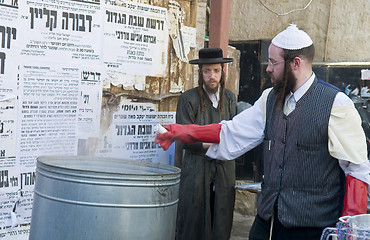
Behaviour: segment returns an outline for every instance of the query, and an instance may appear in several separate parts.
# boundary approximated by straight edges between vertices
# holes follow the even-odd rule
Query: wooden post
[[[222,49],[224,57],[227,57],[228,53],[229,31],[230,8],[231,0],[211,0],[210,5],[210,10],[209,33],[209,47],[218,47]]]

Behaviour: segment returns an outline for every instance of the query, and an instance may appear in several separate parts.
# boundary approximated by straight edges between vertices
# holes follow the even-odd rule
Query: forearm
[[[340,166],[346,175],[345,190],[345,194],[343,204],[343,211],[342,216],[350,216],[367,213],[367,208],[368,196],[370,196],[370,190],[369,186],[370,180],[370,164],[368,160],[364,162],[358,164],[344,160],[338,160]]]

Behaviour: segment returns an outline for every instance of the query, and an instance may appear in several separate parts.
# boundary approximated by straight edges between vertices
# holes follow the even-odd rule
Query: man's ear
[[[295,70],[299,69],[300,68],[302,63],[302,59],[299,57],[295,57],[292,62],[292,66],[293,64],[292,68]]]

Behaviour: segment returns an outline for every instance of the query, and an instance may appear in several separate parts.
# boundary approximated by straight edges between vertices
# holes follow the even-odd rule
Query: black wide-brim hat
[[[223,58],[223,53],[221,48],[204,48],[199,50],[199,59],[191,60],[188,62],[191,64],[208,64],[227,63],[231,62],[234,60],[231,58]]]

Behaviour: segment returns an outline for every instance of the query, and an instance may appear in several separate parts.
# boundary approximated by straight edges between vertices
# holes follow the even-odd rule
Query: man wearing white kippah
[[[253,106],[245,110],[229,121],[222,121],[220,131],[214,126],[201,126],[209,132],[219,131],[218,137],[212,140],[207,137],[207,142],[213,142],[207,152],[208,157],[224,160],[234,159],[262,143],[263,147],[264,175],[261,192],[258,200],[257,215],[250,231],[250,240],[289,240],[293,239],[306,240],[319,240],[323,229],[328,226],[334,226],[340,216],[363,214],[367,212],[367,194],[370,181],[370,166],[367,156],[366,138],[361,125],[361,119],[351,100],[337,88],[316,78],[312,66],[315,50],[311,38],[292,23],[288,28],[277,35],[272,41],[268,51],[269,57],[267,71],[270,76],[273,87],[265,90]],[[203,136],[198,135],[196,126],[185,129],[180,126],[164,126],[171,131],[157,135],[156,141],[163,146],[173,141],[203,141]]]

